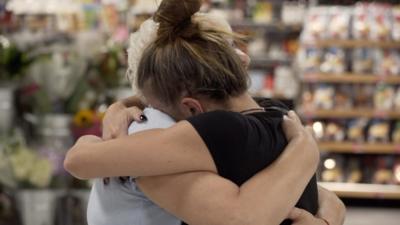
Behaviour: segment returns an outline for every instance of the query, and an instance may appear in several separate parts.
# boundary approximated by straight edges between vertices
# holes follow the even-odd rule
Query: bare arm
[[[288,216],[316,169],[318,159],[318,150],[311,134],[303,130],[302,134],[292,139],[282,155],[270,166],[257,174],[239,188],[237,185],[212,173],[205,172],[155,177],[146,177],[138,179],[138,184],[145,193],[149,197],[159,205],[190,224],[195,225],[244,224],[260,225],[269,224],[279,224]],[[291,157],[298,148],[307,149],[302,155],[297,155],[296,161]],[[298,120],[296,129],[299,130],[301,125]],[[295,127],[290,131],[296,131]]]
[[[76,177],[83,179],[89,179],[101,177],[130,176],[148,176],[163,175],[194,171],[204,171],[217,172],[216,168],[211,156],[206,145],[196,131],[189,122],[184,121],[179,123],[172,127],[167,129],[157,129],[141,132],[130,136],[126,136],[116,139],[105,141],[92,136],[88,137],[83,137],[68,151],[64,164],[65,169]]]
[[[194,225],[221,225],[225,224],[240,225],[246,224],[257,225],[268,225],[280,224],[288,215],[295,205],[310,179],[315,172],[316,168],[316,163],[312,161],[310,156],[298,156],[297,161],[290,157],[290,152],[295,148],[303,147],[310,149],[310,144],[300,138],[292,141],[278,160],[252,178],[240,187],[230,181],[211,173],[203,172],[182,174],[178,175],[142,178],[138,179],[139,186],[146,195],[159,205],[188,223]],[[304,168],[305,164],[310,166]]]
[[[204,171],[217,172],[207,148],[192,126],[187,122],[182,122],[172,128],[165,130],[155,130],[139,133],[132,136],[104,142],[95,137],[84,137],[69,151],[65,164],[66,169],[78,177],[85,178],[111,176],[145,176],[192,171]],[[229,207],[226,215],[231,215],[233,219],[240,222],[244,220],[252,222],[249,224],[257,224],[267,218],[270,223],[274,221],[278,223],[287,216],[289,210],[294,206],[308,181],[314,172],[318,161],[318,152],[310,134],[306,135],[298,130],[289,128],[287,134],[291,141],[285,152],[276,162],[274,170],[257,175],[248,188],[245,184],[241,188],[246,191],[239,190],[237,186],[215,175],[214,178],[222,179],[221,183],[217,182],[210,182],[216,185],[226,186],[223,190],[228,190],[226,200],[232,200],[233,208]],[[271,213],[265,214],[265,209],[254,214],[252,202],[260,201],[259,198],[267,186],[273,189],[266,191],[271,194],[261,200],[264,205],[268,203]],[[290,194],[281,202],[271,202],[269,198],[287,189]],[[306,142],[314,147],[302,148]],[[198,179],[207,183],[211,181],[207,179]],[[269,179],[256,178],[263,175]],[[274,182],[275,186],[266,185]],[[296,171],[293,173],[288,173],[284,171]],[[291,174],[285,177],[281,174]],[[303,138],[290,138],[296,136]],[[225,204],[220,204],[221,209]],[[303,167],[304,163],[309,166]]]
[[[102,125],[103,129],[102,135],[104,140],[107,140],[119,137],[123,137],[128,135],[128,128],[131,122],[135,121],[140,122],[147,119],[145,118],[142,111],[144,109],[145,105],[140,99],[139,97],[134,96],[118,101],[112,104],[107,110],[103,119]]]
[[[137,108],[144,109],[146,106],[146,104],[141,100],[139,96],[133,96],[126,98],[119,101],[115,104],[121,104],[128,108],[134,106],[139,107]]]
[[[343,225],[344,223],[345,216],[346,212],[346,208],[342,201],[333,193],[320,186],[318,187],[319,197],[319,210],[317,216],[326,220],[331,225]]]

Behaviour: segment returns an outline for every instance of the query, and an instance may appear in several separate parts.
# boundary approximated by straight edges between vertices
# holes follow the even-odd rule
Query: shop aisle
[[[400,225],[400,209],[382,208],[376,208],[356,207],[347,207],[347,214],[346,218],[345,225]]]

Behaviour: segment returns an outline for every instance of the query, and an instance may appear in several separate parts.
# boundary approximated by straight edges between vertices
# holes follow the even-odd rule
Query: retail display
[[[224,14],[228,16],[232,21],[232,26],[234,30],[247,36],[248,44],[245,46],[239,45],[244,52],[248,53],[251,58],[251,62],[249,68],[250,77],[252,81],[250,90],[254,96],[271,97],[287,100],[292,105],[299,90],[299,86],[292,65],[299,46],[298,41],[302,24],[302,16],[306,11],[306,4],[301,2],[291,2],[287,1],[271,3],[273,2],[258,1],[243,3],[247,1],[236,1],[236,3],[229,7],[228,1],[218,1],[217,5],[226,11]],[[241,10],[244,13],[236,13]],[[238,15],[242,16],[240,21]]]
[[[383,198],[400,198],[400,186],[395,195],[386,195],[385,188],[393,188],[385,185],[393,185],[398,184],[396,175],[398,168],[395,163],[398,159],[400,135],[399,91],[400,85],[400,47],[398,26],[400,20],[399,7],[384,3],[364,3],[360,2],[352,6],[318,6],[310,9],[305,22],[305,27],[301,35],[301,47],[297,57],[301,71],[300,77],[303,81],[303,89],[299,109],[302,113],[303,117],[313,128],[319,141],[320,149],[326,157],[322,162],[320,180],[328,187],[347,197],[377,198],[360,186],[349,186],[345,183],[362,183],[363,187],[373,188],[370,184],[380,184],[374,190],[377,194],[382,193]]]
[[[391,184],[393,185],[398,183],[396,176],[398,170],[397,165],[392,157],[382,156],[378,157],[362,156],[354,157],[356,156],[350,156],[333,154],[329,154],[323,157],[321,169],[320,180],[324,182],[351,183],[362,183],[385,184]]]

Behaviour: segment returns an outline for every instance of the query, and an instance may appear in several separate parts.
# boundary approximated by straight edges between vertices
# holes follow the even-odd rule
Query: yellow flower
[[[74,125],[78,127],[88,127],[92,125],[94,121],[95,117],[95,113],[91,110],[83,109],[85,110],[81,110],[74,116],[73,121]]]

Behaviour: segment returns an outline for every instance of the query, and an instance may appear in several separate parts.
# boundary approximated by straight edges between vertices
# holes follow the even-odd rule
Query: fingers
[[[130,122],[133,120],[137,122],[142,122],[147,121],[147,117],[143,114],[143,112],[140,108],[136,107],[130,107],[126,109],[126,113],[128,114],[129,119],[132,119]]]
[[[284,116],[283,121],[283,129],[287,139],[289,141],[296,137],[297,136],[299,136],[304,130],[303,126],[300,124],[292,113],[288,113],[291,115]]]
[[[141,122],[145,121],[148,119],[143,115],[143,111],[137,107],[121,108],[123,107],[117,108],[116,106],[106,113],[103,122],[103,139],[106,140],[114,139],[114,138],[126,136],[128,135],[128,127],[132,121]]]
[[[317,141],[318,140],[316,135],[312,127],[310,126],[306,126],[306,130],[308,134],[312,136],[314,139],[315,140]]]
[[[81,136],[77,141],[77,143],[94,143],[101,142],[102,140],[101,138],[94,135],[83,135],[85,136]]]
[[[302,217],[302,216],[305,211],[303,209],[295,208],[289,213],[288,218],[288,219],[295,220],[297,220]]]
[[[290,118],[301,124],[301,120],[297,114],[292,110],[288,112],[288,114],[289,118]]]

